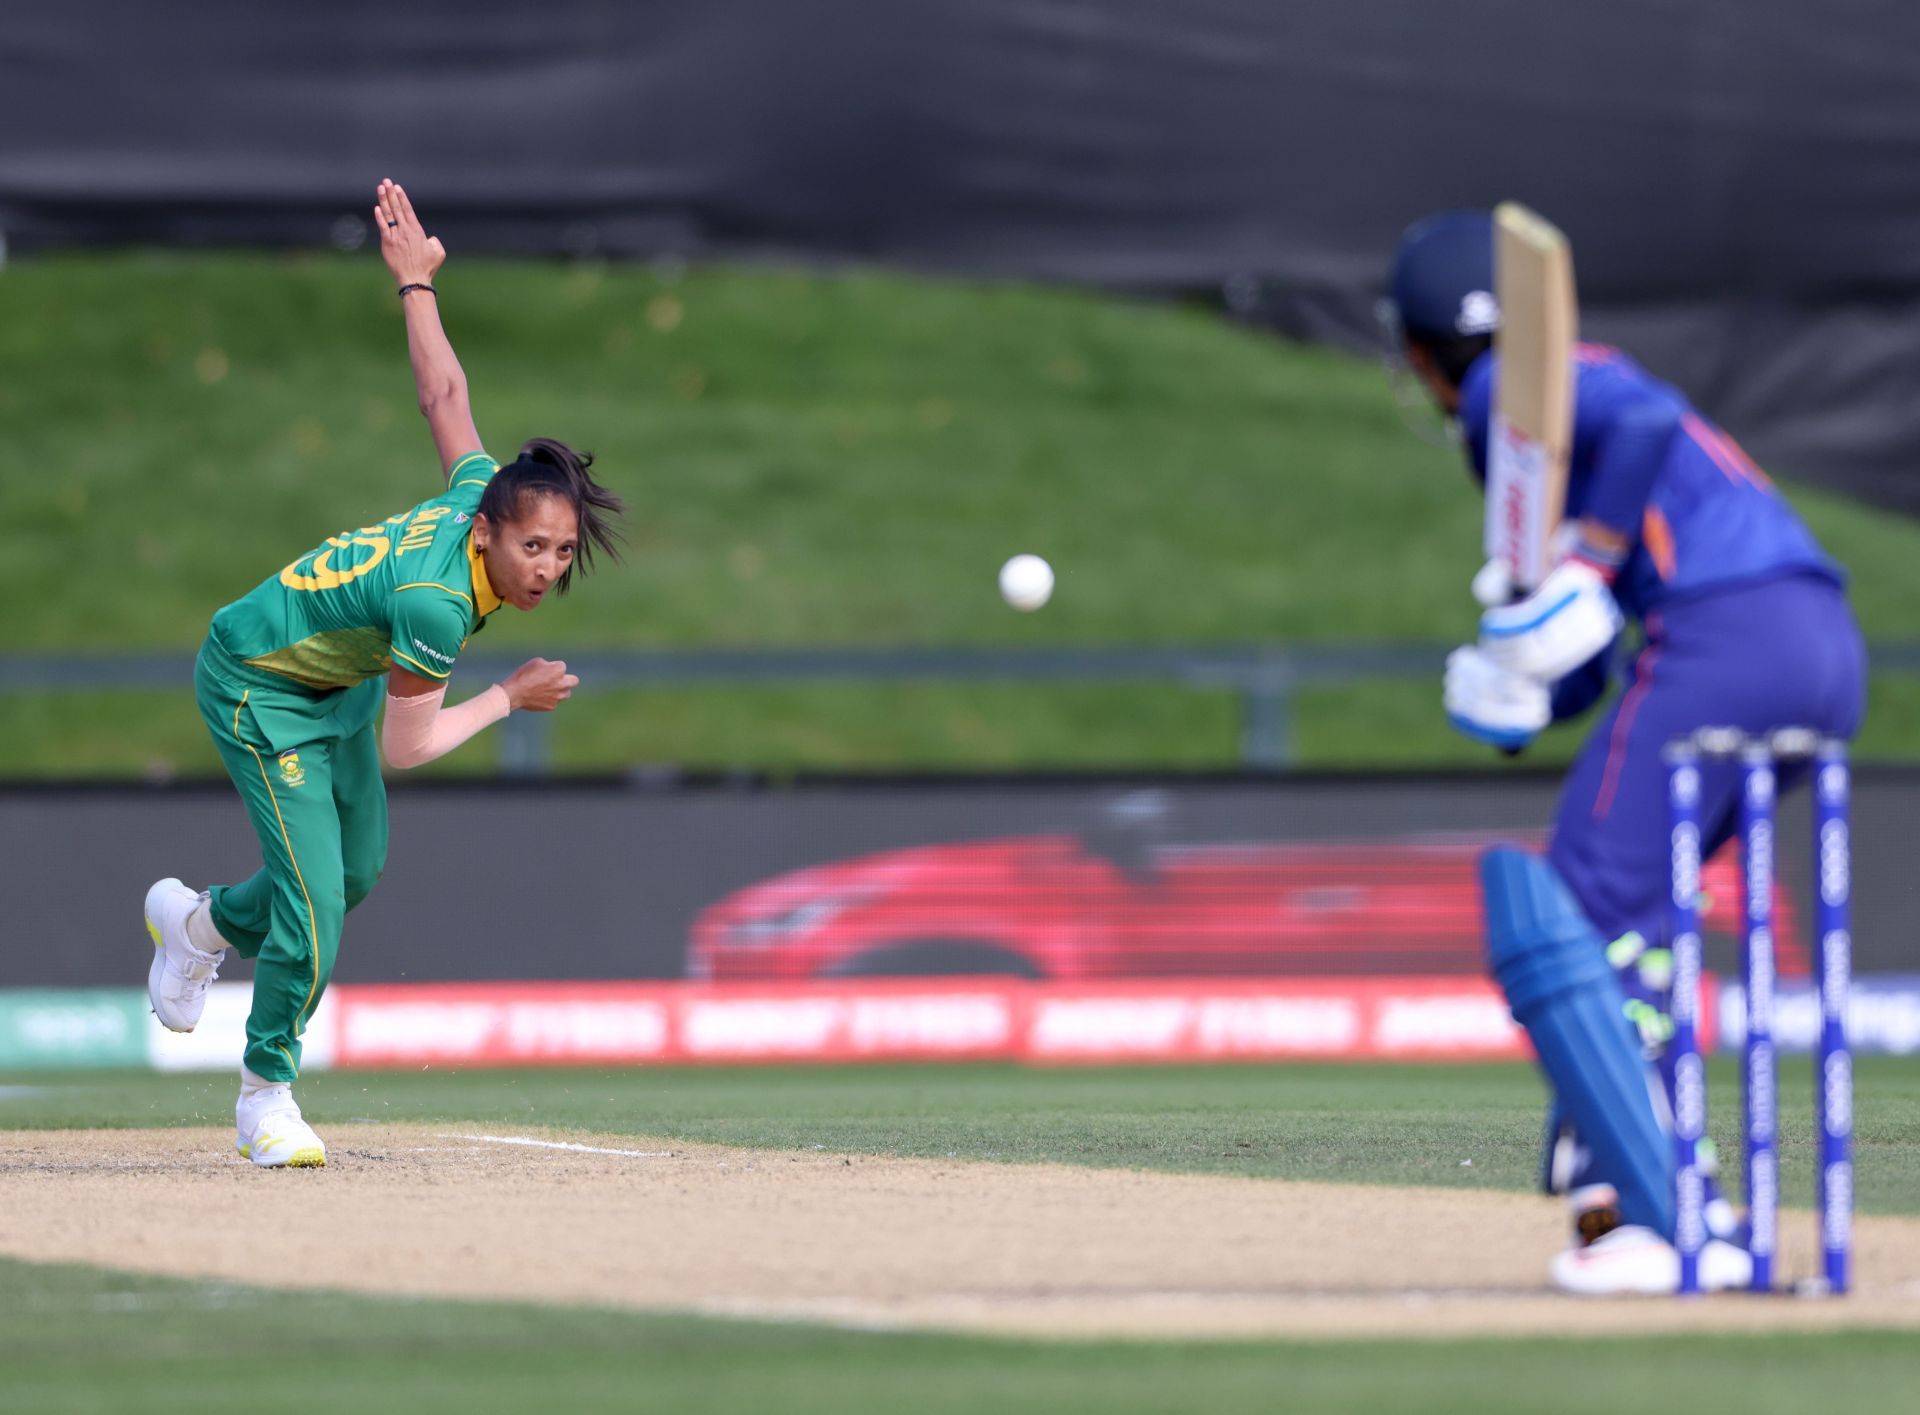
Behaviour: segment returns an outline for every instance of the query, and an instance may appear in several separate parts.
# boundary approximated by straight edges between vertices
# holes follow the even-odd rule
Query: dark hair
[[[1441,377],[1452,387],[1457,389],[1462,385],[1468,370],[1478,357],[1493,346],[1493,334],[1432,336],[1408,331],[1405,337],[1408,345],[1420,347],[1431,359]]]
[[[576,569],[583,576],[591,572],[596,550],[619,559],[618,536],[611,518],[625,511],[623,500],[591,477],[592,454],[577,451],[552,438],[532,438],[523,445],[516,460],[499,468],[484,490],[477,511],[496,526],[518,521],[530,498],[557,497],[568,501],[576,511],[581,533],[573,562],[555,583],[558,593],[567,593]]]

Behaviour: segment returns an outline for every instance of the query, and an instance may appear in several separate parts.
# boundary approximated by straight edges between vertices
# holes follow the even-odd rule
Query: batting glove
[[[1568,559],[1555,568],[1533,593],[1511,605],[1486,609],[1481,618],[1479,648],[1498,667],[1547,685],[1583,665],[1614,641],[1625,621],[1602,572],[1582,559]]]
[[[1450,724],[1465,736],[1511,751],[1525,747],[1551,720],[1551,694],[1547,686],[1527,676],[1502,669],[1477,647],[1468,646],[1457,649],[1448,656],[1443,691],[1444,705]]]
[[[1506,562],[1497,559],[1486,562],[1471,582],[1471,593],[1478,604],[1485,610],[1510,604],[1515,598],[1516,583]]]

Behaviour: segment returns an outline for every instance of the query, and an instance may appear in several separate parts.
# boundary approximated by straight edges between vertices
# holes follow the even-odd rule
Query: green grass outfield
[[[1564,1412],[1881,1409],[1920,1379],[1920,1346],[1910,1333],[1598,1340],[1289,1342],[1032,1342],[876,1333],[598,1311],[284,1293],[0,1261],[0,1411],[256,1411],[263,1379],[295,1384],[304,1406],[386,1412],[550,1409],[834,1412],[850,1410],[1171,1412],[1197,1410]],[[316,1074],[301,1083],[306,1112],[331,1134],[363,1119],[555,1126],[760,1146],[820,1145],[861,1152],[1115,1165],[1273,1177],[1527,1188],[1532,1178],[1541,1089],[1528,1067],[1385,1066],[1026,1070],[998,1066]],[[0,1078],[0,1128],[223,1123],[232,1113],[229,1077],[19,1072]],[[1920,1061],[1860,1058],[1857,1071],[1861,1208],[1878,1213],[1920,1213]],[[1789,1202],[1808,1202],[1808,1069],[1791,1061],[1782,1070]],[[1716,1102],[1731,1095],[1731,1072],[1716,1072]]]
[[[861,274],[699,271],[667,281],[641,268],[471,261],[456,252],[441,282],[445,320],[469,370],[479,426],[497,452],[542,432],[590,446],[633,507],[629,563],[531,617],[504,610],[480,642],[491,651],[535,652],[570,646],[1016,645],[1457,641],[1471,634],[1480,506],[1455,456],[1414,438],[1373,364],[1232,329],[1209,312],[1063,291]],[[115,255],[17,260],[0,277],[0,410],[9,470],[0,480],[0,592],[35,609],[0,622],[0,650],[192,651],[212,611],[342,526],[368,523],[438,489],[433,457],[413,403],[396,300],[375,257]],[[940,684],[583,694],[556,719],[556,761],[574,771],[652,761],[747,767],[1212,766],[1235,760],[1237,707],[1230,695],[1163,684],[1035,687]],[[0,696],[0,776],[219,770],[185,689],[176,694]],[[1492,763],[1492,757],[1449,733],[1438,711],[1435,679],[1303,693],[1295,727],[1306,764]],[[1807,489],[1794,500],[1856,576],[1856,600],[1869,635],[1905,639],[1920,592],[1920,526]],[[1920,756],[1920,683],[1880,682],[1862,755]],[[1035,616],[1007,611],[993,589],[999,561],[1023,548],[1049,554],[1062,576],[1055,602]],[[489,770],[492,756],[479,746],[437,769]],[[1539,755],[1564,758],[1578,731],[1553,734]]]
[[[0,1411],[118,1415],[251,1415],[280,1401],[292,1408],[406,1415],[544,1411],[845,1415],[849,1412],[1086,1412],[1090,1415],[1278,1410],[1312,1412],[1608,1415],[1658,1410],[1776,1415],[1895,1409],[1920,1378],[1920,1344],[1907,1332],[1492,1342],[1025,1342],[917,1334],[879,1334],[586,1310],[277,1292],[0,1261]]]

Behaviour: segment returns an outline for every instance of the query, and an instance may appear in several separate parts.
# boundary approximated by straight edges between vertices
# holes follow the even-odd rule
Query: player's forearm
[[[1607,584],[1611,585],[1633,550],[1634,537],[1616,530],[1604,521],[1588,515],[1576,522],[1569,550],[1570,557],[1584,562],[1600,573]]]
[[[451,708],[443,707],[445,688],[408,698],[389,694],[382,732],[382,753],[390,766],[405,770],[432,761],[461,745],[489,725],[508,716],[511,701],[505,688],[497,683],[484,692]]]
[[[436,410],[455,404],[464,405],[468,395],[465,374],[441,324],[436,295],[417,289],[403,296],[410,359],[420,408],[431,420]]]

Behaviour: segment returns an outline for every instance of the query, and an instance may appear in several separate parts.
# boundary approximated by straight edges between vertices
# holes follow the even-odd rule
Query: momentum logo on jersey
[[[447,655],[436,650],[414,637],[412,641],[414,647],[429,658],[440,665],[451,669],[456,660],[453,656]]]
[[[305,783],[306,778],[297,750],[289,750],[279,755],[277,762],[282,775],[283,784],[290,788],[297,788]]]

